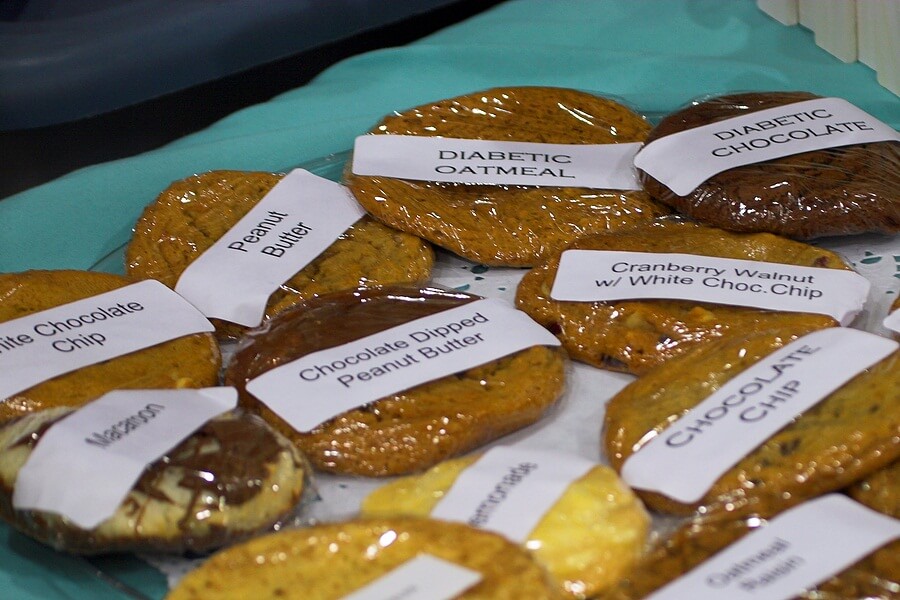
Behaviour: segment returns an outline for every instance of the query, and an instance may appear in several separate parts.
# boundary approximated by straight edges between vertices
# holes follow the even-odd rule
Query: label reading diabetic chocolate
[[[261,322],[269,296],[283,283],[315,259],[365,213],[343,186],[303,170],[294,170],[277,183],[252,209],[214,244],[189,265],[179,278],[175,289],[206,315],[247,326],[256,326]]]
[[[553,451],[500,446],[489,450],[475,463],[462,472],[431,513],[432,518],[462,522],[474,527],[497,532],[518,543],[525,542],[538,523],[572,484],[593,468],[595,464],[580,457]]]
[[[558,346],[560,341],[524,314],[494,299],[483,299],[400,325],[346,344],[309,354],[265,373],[249,382],[246,389],[298,431],[309,431],[319,424],[350,409],[426,382],[477,366],[536,345]]]
[[[381,176],[415,180],[497,185],[560,186],[628,190],[641,190],[633,165],[633,159],[641,143],[575,145],[394,135],[365,135],[357,137],[354,148],[352,170],[355,175]]]
[[[233,388],[218,387],[201,389],[156,390],[122,390],[110,392],[52,425],[42,436],[17,476],[13,499],[14,508],[41,510],[60,514],[82,528],[91,529],[112,515],[148,465],[176,446],[209,419],[234,408],[237,402],[237,391]]]
[[[894,311],[886,317],[883,321],[883,326],[888,329],[895,332],[900,333],[900,309]]]
[[[866,508],[843,495],[830,494],[794,507],[755,529],[733,544],[678,579],[649,595],[647,600],[710,600],[751,598],[755,600],[785,600],[793,598],[838,574],[861,559],[900,536],[900,521]]]
[[[679,299],[784,311],[823,314],[831,316],[845,326],[862,310],[869,292],[870,281],[852,271],[781,264],[686,254],[678,254],[583,250],[566,250],[562,255],[551,293],[554,300],[584,302],[635,299]]]
[[[6,398],[59,375],[90,365],[187,335],[215,330],[210,322],[188,302],[158,281],[146,280],[95,296],[36,313],[0,324],[0,398]]]
[[[342,600],[451,600],[481,581],[482,577],[478,572],[437,557],[426,554],[420,554],[399,566],[380,578],[351,594],[343,596]],[[382,539],[378,542],[385,546],[395,540],[396,533],[393,539],[386,541]]]
[[[635,157],[634,164],[681,196],[689,194],[700,184],[713,175],[735,167],[761,162],[809,151],[879,141],[900,140],[898,132],[843,99],[837,98],[820,98],[759,111],[698,127],[660,138],[646,145]]]
[[[624,462],[622,476],[632,487],[659,492],[680,502],[691,503],[699,501],[720,476],[808,408],[812,407],[862,371],[896,351],[898,343],[880,336],[848,328],[831,328],[810,333],[783,347],[734,377],[680,418],[653,437]]]

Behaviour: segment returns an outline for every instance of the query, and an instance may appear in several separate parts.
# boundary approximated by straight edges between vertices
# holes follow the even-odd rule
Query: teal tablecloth
[[[0,272],[38,268],[86,268],[126,240],[143,206],[171,181],[193,173],[222,168],[278,170],[350,148],[354,137],[373,125],[384,113],[428,101],[499,85],[544,85],[572,87],[620,96],[645,113],[665,113],[703,94],[750,90],[802,90],[843,97],[895,127],[900,126],[900,100],[877,84],[873,71],[860,64],[844,64],[814,45],[811,32],[798,27],[785,27],[764,15],[751,0],[511,0],[481,15],[405,47],[385,49],[353,57],[325,71],[310,84],[234,114],[203,131],[147,154],[87,168],[0,202]],[[81,564],[44,550],[0,528],[0,598],[122,598]],[[153,598],[161,596],[164,586],[151,570],[106,562],[103,567]]]

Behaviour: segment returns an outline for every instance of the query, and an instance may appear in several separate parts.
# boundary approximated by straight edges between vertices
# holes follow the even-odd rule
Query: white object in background
[[[856,11],[855,0],[830,0],[826,2],[817,1],[801,0],[800,9],[800,23],[813,29],[816,44],[844,62],[853,62],[857,60],[857,44]],[[804,11],[811,11],[812,24],[808,25],[804,21]]]
[[[875,39],[876,37],[875,67],[878,82],[896,95],[900,95],[900,33],[900,0],[860,0],[860,3],[873,4],[877,9]]]
[[[882,4],[888,2],[876,1],[858,1],[855,3],[856,9],[857,35],[857,50],[858,60],[877,71],[877,39],[878,21],[880,16]]]
[[[799,23],[799,8],[798,4],[799,0],[757,0],[757,6],[764,12],[784,25],[795,25]]]

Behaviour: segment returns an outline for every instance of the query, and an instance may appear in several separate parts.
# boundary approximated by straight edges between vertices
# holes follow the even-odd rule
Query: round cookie
[[[562,302],[551,299],[550,293],[559,263],[558,253],[527,273],[520,282],[516,296],[516,305],[558,336],[572,358],[604,369],[641,374],[693,348],[723,337],[737,336],[771,327],[790,324],[822,328],[837,324],[830,316],[802,313],[790,313],[743,307],[678,300],[627,300],[604,302]],[[642,227],[581,238],[569,247],[581,249],[693,254],[827,268],[850,269],[834,252],[769,234],[738,234],[673,219],[662,219],[650,227]]]
[[[645,192],[564,187],[480,185],[434,182],[354,175],[348,166],[344,180],[364,208],[378,220],[403,231],[411,232],[476,263],[498,266],[530,266],[578,236],[638,224],[670,212],[666,207],[650,199]],[[602,144],[642,142],[651,126],[642,118],[617,102],[575,90],[544,87],[497,88],[431,103],[388,116],[368,133],[434,136],[469,139],[565,144]]]
[[[17,416],[52,407],[67,406],[77,407],[114,389],[198,388],[212,386],[218,383],[221,355],[214,336],[206,332],[186,336],[70,372],[41,383],[0,401],[0,422]],[[0,323],[113,290],[133,283],[124,277],[104,273],[73,271],[30,271],[21,273],[0,274]]]
[[[868,232],[890,234],[900,232],[900,200],[896,191],[900,185],[900,143],[885,141],[817,150],[734,168],[712,176],[686,196],[680,196],[645,172],[639,171],[644,187],[652,197],[703,223],[739,232],[770,232],[800,239]],[[693,104],[664,118],[649,134],[646,143],[693,128],[758,111],[817,98],[807,92],[751,92],[718,97]]]
[[[344,344],[410,321],[480,299],[475,295],[439,290],[397,286],[333,294],[310,300],[272,319],[266,327],[248,334],[225,373],[226,382],[239,390],[242,405],[259,412],[299,446],[314,466],[325,471],[372,476],[403,474],[421,470],[535,422],[556,402],[563,392],[566,362],[564,352],[557,347],[535,346],[463,372],[425,383],[345,412],[321,424],[309,432],[298,432],[245,390],[247,382],[269,370],[316,351]],[[296,396],[297,403],[322,400]]]
[[[900,459],[882,469],[871,474],[849,488],[848,492],[851,497],[877,511],[891,516],[900,520]],[[896,572],[900,575],[900,569]]]
[[[284,175],[264,172],[212,171],[172,183],[152,204],[147,206],[135,226],[135,232],[126,250],[126,270],[131,277],[156,279],[173,288],[188,265],[217,241],[245,215],[279,182]],[[270,296],[265,313],[267,319],[292,305],[322,294],[365,286],[425,282],[430,276],[435,256],[430,245],[418,238],[386,227],[367,216],[353,225],[319,256],[285,282]],[[244,327],[214,318],[220,337],[237,337]]]

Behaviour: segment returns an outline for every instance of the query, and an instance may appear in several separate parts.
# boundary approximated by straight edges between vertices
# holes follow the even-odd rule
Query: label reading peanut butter
[[[482,575],[476,571],[428,554],[420,554],[371,583],[351,594],[344,596],[342,600],[451,600],[481,581]]]

